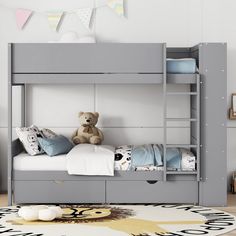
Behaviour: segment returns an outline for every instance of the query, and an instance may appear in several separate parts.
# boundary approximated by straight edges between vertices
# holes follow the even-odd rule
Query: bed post
[[[25,100],[26,94],[26,84],[22,84],[20,85],[21,87],[21,127],[25,127],[26,125],[26,98]]]
[[[166,155],[167,137],[167,103],[167,99],[166,95],[167,91],[167,84],[166,67],[166,54],[167,56],[166,47],[166,43],[164,43],[163,46],[163,150],[163,159],[164,165],[163,180],[166,181],[167,179],[166,159]]]
[[[226,206],[227,202],[227,186],[226,182],[227,170],[227,128],[226,130],[227,121],[227,47],[226,43],[201,43],[199,46],[198,58],[199,56],[199,71],[201,75],[201,181],[199,184],[199,204],[206,206]]]
[[[8,44],[8,205],[12,205],[12,44]]]

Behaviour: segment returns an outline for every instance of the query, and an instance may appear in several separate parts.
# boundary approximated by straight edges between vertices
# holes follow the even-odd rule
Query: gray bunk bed
[[[205,205],[222,206],[226,205],[226,91],[227,78],[226,71],[226,43],[201,43],[194,47],[180,48],[167,48],[165,43],[142,44],[134,43],[127,44],[123,43],[115,44],[110,43],[92,44],[45,44],[33,43],[17,44],[9,44],[9,70],[8,97],[9,101],[8,150],[8,194],[9,206],[13,203],[37,203],[187,203]],[[23,148],[19,140],[12,140],[12,86],[21,86],[22,115],[21,126],[27,126],[25,116],[27,110],[25,97],[27,84],[57,84],[115,84],[154,84],[158,84],[163,87],[163,123],[164,167],[163,171],[115,171],[115,176],[72,176],[63,171],[21,171],[13,169],[13,161],[15,156],[22,152]],[[188,172],[167,171],[166,162],[166,147],[188,147],[195,154],[197,161],[196,171]],[[167,117],[167,96],[177,96],[180,95],[189,95],[191,100],[191,115],[190,119],[175,118]],[[167,129],[170,121],[189,121],[191,129],[191,142],[185,145],[171,144],[167,143]],[[193,74],[166,74],[166,57],[177,58],[196,58],[198,65],[199,73]],[[190,93],[168,93],[167,84],[190,84]]]

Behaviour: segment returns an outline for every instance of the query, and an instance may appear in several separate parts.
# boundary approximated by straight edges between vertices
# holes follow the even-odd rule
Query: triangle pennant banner
[[[77,10],[77,14],[80,20],[87,29],[91,28],[90,27],[91,20],[93,12],[93,9],[91,8],[82,8]]]
[[[109,7],[117,13],[115,14],[118,14],[120,16],[124,16],[124,1],[122,0],[107,0],[107,3],[108,7]]]
[[[33,12],[32,10],[24,9],[16,9],[16,22],[19,29],[23,29],[23,28],[29,19]]]
[[[55,31],[57,31],[59,27],[60,22],[64,13],[65,12],[48,12],[47,15],[48,20],[50,28]]]

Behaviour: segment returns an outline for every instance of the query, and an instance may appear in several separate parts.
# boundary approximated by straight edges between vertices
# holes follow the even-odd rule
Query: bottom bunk
[[[69,174],[67,169],[69,156],[65,155],[61,155],[50,157],[45,154],[38,155],[33,157],[23,152],[21,148],[15,148],[13,163],[13,201],[17,204],[41,204],[39,203],[52,204],[62,203],[66,204],[93,203],[185,203],[198,204],[198,189],[197,174],[195,170],[183,171],[184,168],[171,172],[167,176],[167,182],[164,177],[165,173],[162,165],[157,168],[146,169],[128,168],[130,165],[130,159],[124,164],[123,158],[129,155],[129,151],[119,148],[116,154],[119,155],[114,158],[114,153],[112,154],[114,175],[81,175]],[[95,169],[100,167],[95,162],[98,156],[89,152],[87,157],[86,154],[82,160],[87,160],[90,154],[90,164],[84,166],[88,168],[92,162]],[[181,160],[174,155],[172,159],[171,165],[183,167]],[[78,151],[74,152],[72,156],[79,155],[78,146],[73,149]],[[102,155],[100,160],[104,160]],[[114,159],[118,160],[114,164]],[[74,162],[79,164],[84,162]],[[124,154],[121,159],[121,153]],[[125,170],[121,170],[125,166]]]

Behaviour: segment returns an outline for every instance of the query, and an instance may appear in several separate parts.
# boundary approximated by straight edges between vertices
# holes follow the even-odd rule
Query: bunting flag
[[[33,14],[40,14],[47,17],[49,25],[52,30],[56,31],[58,30],[61,23],[62,19],[65,14],[76,14],[83,25],[88,29],[90,28],[95,9],[106,7],[108,7],[118,15],[120,16],[124,16],[124,0],[105,0],[105,1],[104,5],[89,7],[79,8],[71,11],[67,11],[59,10],[47,12],[43,11],[37,11],[30,9],[17,8],[13,8],[15,13],[16,19],[16,23],[18,27],[18,28],[22,30],[30,19]],[[0,4],[0,7],[12,8]]]
[[[50,28],[55,31],[57,31],[59,27],[60,22],[63,16],[64,12],[60,12],[62,11],[58,12],[48,12],[47,15],[48,20]]]
[[[91,8],[82,8],[77,10],[77,14],[80,20],[84,26],[88,29],[90,28],[90,24],[93,12],[93,9]]]
[[[33,12],[32,10],[24,9],[16,9],[16,13],[15,11],[16,17],[16,22],[19,29],[23,29],[23,28],[29,19]]]
[[[107,0],[107,3],[108,7],[109,7],[117,13],[115,14],[118,14],[120,16],[124,16],[124,1],[122,0]]]

